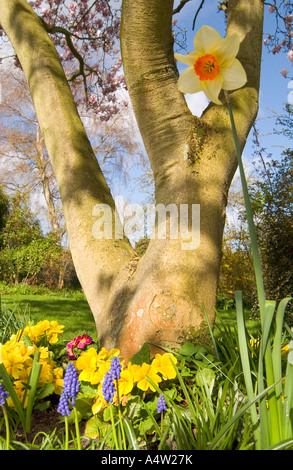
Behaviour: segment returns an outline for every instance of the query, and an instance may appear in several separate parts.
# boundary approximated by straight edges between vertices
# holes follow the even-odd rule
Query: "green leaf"
[[[266,395],[276,384],[274,384],[264,390],[247,403],[240,409],[237,412],[222,428],[215,437],[212,441],[209,446],[209,450],[217,449],[215,448],[218,443],[223,437],[235,422],[236,421],[256,402]]]
[[[46,384],[42,387],[38,389],[37,394],[37,399],[40,400],[49,396],[53,394],[55,390],[55,385],[52,381],[51,383]]]
[[[38,362],[40,354],[38,350],[34,356],[33,363],[28,382],[28,386],[29,388],[27,405],[26,409],[25,430],[30,432],[31,422],[31,417],[35,400],[38,382],[42,367],[42,364]]]
[[[153,419],[149,416],[144,419],[140,421],[139,426],[139,431],[141,436],[143,436],[146,434],[151,434],[155,432],[156,428],[154,425]]]
[[[144,363],[150,364],[150,350],[148,344],[145,342],[139,352],[135,354],[134,355],[129,361],[133,364],[137,365],[141,365]]]
[[[21,339],[25,344],[27,347],[32,345],[33,343],[27,334],[23,335],[22,335]]]
[[[206,383],[209,387],[211,385],[214,378],[216,374],[214,373],[216,372],[209,368],[203,368],[205,369],[198,370],[196,376],[196,382],[199,386],[203,387]]]
[[[50,409],[52,404],[50,400],[46,400],[48,401],[45,401],[38,403],[34,406],[34,410],[42,412]]]
[[[7,372],[5,367],[3,363],[1,363],[0,366],[0,375],[2,378],[4,383],[5,389],[8,393],[12,400],[15,408],[23,426],[24,428],[25,426],[25,414],[22,406],[14,389],[12,380],[11,379]]]
[[[292,365],[293,363],[293,343],[292,339],[289,343],[289,348],[288,359],[288,363]]]
[[[86,383],[82,381],[81,383],[81,387],[80,389],[83,394],[88,396],[92,398],[97,396],[97,388],[92,386],[88,382]]]
[[[82,395],[78,395],[75,402],[75,407],[82,417],[86,419],[92,416],[92,406],[93,402],[92,398]]]
[[[88,420],[86,424],[85,431],[85,435],[90,438],[92,439],[96,439],[99,437],[101,438],[105,436],[107,432],[111,429],[111,424],[105,422],[101,420],[98,416],[94,416],[94,417]]]
[[[196,347],[193,343],[189,342],[187,342],[183,344],[183,346],[179,349],[178,353],[184,356],[188,356],[190,357],[196,354],[198,351]]]
[[[124,415],[131,419],[132,418],[134,418],[138,414],[141,407],[140,401],[140,397],[136,395],[132,396],[130,396],[124,410]]]
[[[123,417],[123,426],[126,432],[127,438],[130,445],[130,449],[139,450],[139,446],[137,440],[134,429],[129,419],[125,417]]]

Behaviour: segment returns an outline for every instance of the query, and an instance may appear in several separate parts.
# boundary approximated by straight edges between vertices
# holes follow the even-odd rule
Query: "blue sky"
[[[284,111],[284,107],[288,100],[288,85],[290,80],[285,78],[281,73],[281,69],[287,69],[292,77],[292,65],[286,53],[271,54],[264,45],[263,47],[259,101],[259,110],[256,122],[256,126],[259,132],[260,146],[266,149],[263,155],[264,158],[270,158],[270,153],[274,159],[278,159],[285,148],[290,147],[290,142],[288,138],[274,134],[272,131],[275,126],[276,114],[282,114]],[[200,4],[200,0],[191,0],[178,16],[178,23],[183,25],[188,29],[187,38],[187,50],[193,51],[193,38],[199,28],[205,24],[214,27],[223,36],[225,36],[225,24],[223,12],[215,13],[218,4],[217,0],[206,0],[204,6],[199,12],[194,31],[192,29],[193,18]],[[255,148],[252,143],[252,131],[248,137],[242,156],[247,177],[250,172],[254,170],[253,162],[259,167],[261,159],[254,154]],[[276,25],[275,15],[268,12],[268,7],[266,6],[265,11],[263,32],[268,33],[274,33]],[[239,225],[237,212],[230,207],[227,208],[227,221],[237,226]],[[194,104],[190,107],[194,114],[198,115],[196,102],[199,99],[194,95],[186,95],[187,101],[192,100]],[[201,112],[205,105],[205,99],[200,99],[198,107]],[[235,176],[236,185],[240,185],[238,171]],[[186,67],[182,64],[178,63],[179,71]],[[196,95],[204,95],[202,93]]]
[[[281,53],[274,55],[268,52],[265,46],[263,46],[263,57],[261,71],[261,83],[260,88],[259,111],[256,124],[260,134],[261,145],[266,148],[267,152],[272,154],[274,158],[278,158],[283,150],[290,145],[288,139],[281,136],[271,135],[275,123],[275,119],[273,111],[277,113],[283,113],[285,103],[287,102],[289,89],[288,88],[289,79],[284,78],[280,71],[284,68],[287,69],[292,76],[292,66],[285,53]],[[200,4],[200,0],[192,0],[186,4],[180,13],[174,16],[178,21],[178,25],[187,29],[187,50],[191,52],[193,49],[193,39],[198,29],[205,24],[214,27],[223,36],[225,36],[225,24],[223,12],[218,12],[217,8],[218,4],[217,0],[207,0],[198,15],[194,31],[192,29],[193,18]],[[187,101],[191,109],[196,115],[200,115],[204,108],[208,103],[203,92],[195,95],[186,95]],[[253,154],[252,136],[250,135],[243,153],[243,160],[248,168],[255,157]],[[272,33],[275,31],[275,15],[268,13],[268,7],[265,6],[264,31]],[[129,197],[130,202],[139,202],[144,199],[144,195],[139,193],[133,188],[124,188],[125,198]],[[178,63],[179,71],[182,71],[186,66],[183,64]],[[179,4],[179,0],[175,0],[175,7]],[[134,175],[137,175],[136,170],[134,170]]]
[[[285,67],[292,75],[292,65],[287,57],[286,53],[273,54],[268,52],[265,46],[263,46],[263,57],[261,69],[261,83],[260,88],[259,111],[256,124],[261,136],[261,143],[277,156],[280,154],[280,146],[285,146],[289,144],[287,139],[277,136],[265,136],[264,134],[270,133],[275,124],[274,118],[269,119],[269,116],[273,116],[273,111],[279,113],[283,113],[284,105],[288,99],[288,87],[289,79],[284,78],[280,71]],[[191,52],[193,49],[193,39],[196,32],[201,26],[205,24],[214,27],[223,36],[225,36],[225,25],[223,12],[217,13],[218,0],[207,0],[198,15],[194,32],[192,28],[193,19],[201,0],[194,0],[186,4],[181,13],[177,15],[178,20],[178,24],[183,25],[188,29],[187,38],[187,49]],[[273,33],[275,29],[275,15],[268,12],[268,8],[266,5],[265,9],[264,26],[263,31]],[[250,159],[251,145],[251,138],[249,138],[242,157]],[[175,1],[176,6],[180,1]],[[187,96],[187,100],[192,97]],[[178,64],[179,68],[182,65]],[[195,94],[193,99],[196,99]]]

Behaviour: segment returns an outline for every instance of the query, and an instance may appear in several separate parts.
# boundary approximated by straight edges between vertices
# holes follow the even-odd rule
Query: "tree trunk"
[[[229,118],[226,106],[210,105],[201,119],[193,117],[187,107],[184,97],[177,89],[178,74],[174,60],[171,28],[173,0],[123,0],[121,32],[122,55],[128,88],[136,117],[153,170],[155,182],[156,202],[166,208],[170,204],[179,217],[179,224],[185,221],[180,209],[189,207],[189,231],[192,225],[192,207],[200,207],[200,242],[191,249],[183,232],[174,238],[169,227],[165,238],[153,237],[144,256],[139,261],[127,239],[96,239],[92,231],[96,204],[110,205],[114,228],[117,218],[113,200],[83,128],[56,52],[40,21],[25,0],[8,0],[0,3],[0,23],[13,44],[26,75],[39,121],[61,194],[71,251],[78,276],[95,318],[101,345],[108,347],[118,346],[125,358],[131,357],[146,341],[153,344],[174,346],[186,340],[205,342],[207,338],[207,326],[204,316],[204,307],[213,325],[217,283],[221,259],[221,248],[228,191],[237,165]],[[246,69],[248,80],[246,86],[231,95],[241,148],[245,145],[246,138],[257,114],[262,40],[263,0],[229,0],[227,34],[238,33],[242,41],[238,57]],[[157,217],[155,232],[163,226]]]
[[[62,228],[59,226],[57,214],[54,202],[53,195],[50,188],[50,176],[48,176],[47,163],[44,154],[44,149],[43,138],[40,134],[39,124],[37,127],[36,146],[37,149],[36,164],[41,181],[42,186],[42,190],[46,203],[48,211],[48,217],[51,228],[52,233],[58,236],[61,243],[62,235]]]
[[[156,190],[156,202],[165,204],[188,204],[191,213],[191,204],[200,204],[200,243],[196,250],[183,250],[180,240],[167,240],[151,241],[149,248],[140,262],[132,283],[133,294],[120,337],[120,344],[129,343],[131,339],[134,351],[145,341],[156,343],[166,342],[175,344],[186,339],[204,342],[208,333],[203,311],[204,307],[213,325],[217,283],[221,258],[221,249],[228,190],[237,166],[237,160],[226,106],[210,105],[201,119],[193,117],[187,107],[184,97],[177,89],[178,73],[174,62],[171,26],[173,0],[136,0],[134,9],[132,0],[123,0],[121,32],[122,56],[127,84],[136,117],[153,170]],[[262,43],[263,2],[259,0],[248,2],[244,0],[229,0],[227,35],[237,32],[242,42],[239,57],[248,74],[248,82],[244,88],[232,94],[231,99],[233,104],[241,148],[245,145],[246,138],[257,114],[260,64]]]

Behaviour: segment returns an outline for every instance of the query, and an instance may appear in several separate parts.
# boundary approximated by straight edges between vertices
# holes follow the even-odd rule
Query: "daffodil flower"
[[[196,93],[200,91],[204,91],[208,99],[217,104],[221,104],[218,97],[221,90],[233,90],[241,87],[246,83],[247,79],[245,71],[236,56],[239,50],[239,38],[236,33],[223,39],[218,32],[213,28],[205,25],[200,28],[194,39],[194,52],[184,55],[176,53],[174,58],[190,66],[181,73],[178,82],[178,88],[183,93]]]

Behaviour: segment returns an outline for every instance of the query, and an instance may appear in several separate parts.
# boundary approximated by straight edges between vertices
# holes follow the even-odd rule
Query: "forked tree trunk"
[[[79,117],[56,52],[40,21],[25,0],[7,0],[0,3],[0,22],[15,49],[27,78],[35,108],[60,190],[73,260],[81,283],[95,318],[101,344],[107,347],[119,347],[124,358],[130,357],[146,342],[159,345],[175,345],[186,340],[204,342],[207,337],[207,326],[203,312],[204,307],[213,325],[216,293],[221,257],[221,248],[228,191],[237,165],[229,118],[226,106],[210,105],[201,119],[193,117],[187,107],[184,97],[177,89],[178,74],[174,60],[171,28],[173,0],[123,0],[121,33],[122,55],[126,79],[135,114],[153,170],[156,190],[156,203],[167,207],[170,203],[178,211],[187,204],[191,217],[193,204],[200,206],[200,244],[194,249],[187,249],[186,239],[180,234],[172,240],[168,231],[166,239],[152,239],[144,256],[139,261],[127,239],[96,239],[91,230],[96,219],[92,210],[98,203],[110,205],[114,224],[117,219],[113,200],[89,143]],[[242,149],[257,113],[262,40],[263,0],[229,0],[227,34],[238,33],[242,42],[238,57],[246,69],[248,81],[245,87],[231,95]]]

